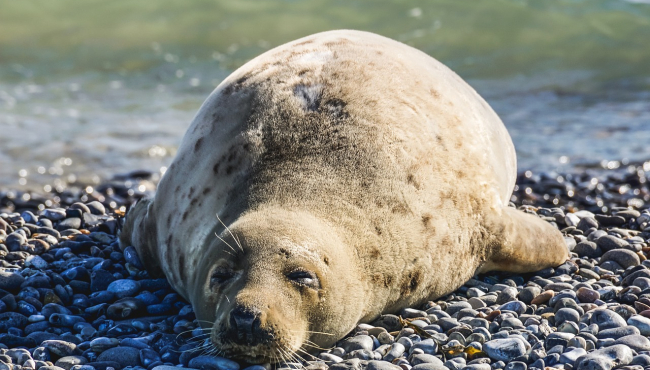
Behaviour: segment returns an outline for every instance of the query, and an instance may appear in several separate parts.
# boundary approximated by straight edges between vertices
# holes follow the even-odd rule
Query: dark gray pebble
[[[141,365],[140,360],[140,351],[131,347],[119,346],[112,348],[108,349],[103,352],[98,356],[97,361],[102,362],[106,361],[119,363],[122,367],[131,366],[137,366]]]
[[[189,367],[201,370],[239,370],[240,367],[238,363],[221,357],[214,356],[199,356],[192,359],[189,363]]]

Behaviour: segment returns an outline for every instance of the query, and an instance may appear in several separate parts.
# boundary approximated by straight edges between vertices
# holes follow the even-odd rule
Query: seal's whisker
[[[226,241],[220,236],[215,232],[215,236],[218,238],[236,253],[235,249]]]
[[[244,251],[242,246],[238,239],[235,237],[231,231],[219,217],[218,213],[216,216],[218,220],[225,228],[228,231],[238,247],[239,247],[242,252]]]
[[[322,351],[328,350],[333,348],[334,347],[324,348],[322,347],[313,342],[309,341],[304,341],[303,345],[320,350],[324,350]]]
[[[209,321],[205,320],[195,319],[195,321],[200,322],[208,323],[209,324],[214,325],[214,321]]]

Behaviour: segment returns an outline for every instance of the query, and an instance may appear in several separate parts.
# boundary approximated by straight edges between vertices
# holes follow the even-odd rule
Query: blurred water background
[[[544,171],[580,169],[589,166],[618,166],[650,159],[650,0],[438,0],[366,1],[344,0],[167,0],[145,1],[47,0],[21,1],[0,0],[0,188],[46,190],[76,182],[95,183],[114,175],[140,169],[161,173],[170,163],[183,134],[201,103],[221,80],[240,65],[264,51],[288,41],[320,31],[343,28],[367,30],[391,37],[427,52],[459,73],[492,105],[507,126],[517,148],[519,168]]]

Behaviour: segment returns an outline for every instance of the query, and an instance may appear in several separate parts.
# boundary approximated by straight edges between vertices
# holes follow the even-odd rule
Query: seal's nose
[[[241,306],[238,306],[230,312],[230,328],[235,331],[240,340],[251,336],[260,330],[260,312],[257,310],[249,308],[245,308]]]

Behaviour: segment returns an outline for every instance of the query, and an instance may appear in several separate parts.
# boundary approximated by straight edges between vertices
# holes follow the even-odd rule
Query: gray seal
[[[128,214],[121,236],[121,246],[133,245],[151,273],[166,276],[175,290],[192,303],[198,318],[204,321],[212,342],[222,355],[253,363],[285,361],[334,344],[358,324],[451,293],[478,272],[497,270],[520,272],[534,271],[563,263],[569,255],[560,232],[545,221],[507,206],[517,177],[514,146],[502,122],[485,101],[455,73],[426,54],[396,41],[366,32],[343,30],[312,35],[272,49],[242,66],[222,82],[201,106],[183,139],[175,159],[163,177],[154,198],[139,202]]]

